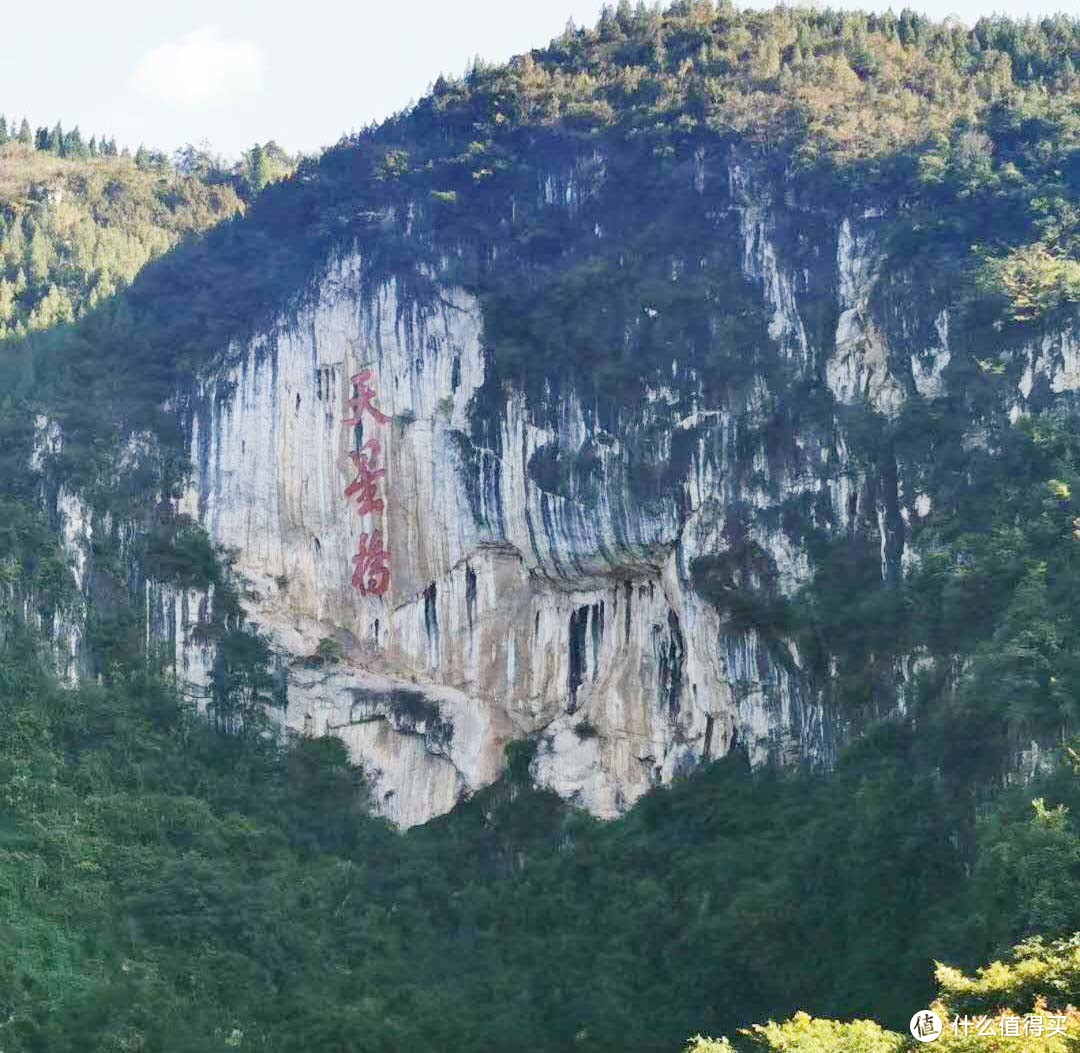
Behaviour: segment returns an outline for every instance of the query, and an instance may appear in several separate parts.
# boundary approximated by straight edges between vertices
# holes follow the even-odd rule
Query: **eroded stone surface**
[[[910,400],[945,396],[952,357],[947,308],[928,303],[924,317],[888,316],[877,301],[885,275],[877,209],[814,224],[816,241],[797,262],[792,234],[803,220],[741,161],[715,172],[698,156],[691,183],[702,196],[726,186],[727,201],[715,209],[718,237],[735,236],[741,275],[758,296],[774,362],[740,387],[706,387],[698,364],[675,352],[669,375],[614,418],[603,418],[571,384],[551,385],[540,406],[516,389],[495,388],[486,370],[479,302],[436,273],[424,275],[433,291],[420,301],[391,278],[372,279],[359,249],[330,264],[307,302],[245,345],[223,349],[219,365],[176,403],[190,434],[191,484],[178,509],[201,522],[216,542],[235,551],[249,621],[269,638],[288,679],[286,723],[300,733],[340,735],[375,779],[378,807],[402,826],[423,822],[499,776],[507,742],[534,737],[533,779],[602,816],[618,815],[646,790],[738,745],[754,761],[829,763],[848,729],[826,707],[795,643],[766,625],[747,625],[723,606],[724,588],[790,598],[814,573],[803,535],[809,527],[836,535],[871,532],[886,581],[918,562],[908,538],[934,506],[917,477],[907,489],[895,470],[877,478],[852,454],[839,413],[802,417],[793,386],[815,382],[839,408],[860,406],[889,419]],[[193,632],[212,607],[214,597],[145,582],[146,645],[165,649],[185,690],[205,699],[213,656]],[[1080,355],[1073,335],[1047,335],[1023,351],[1016,414],[1044,388],[1053,393],[1080,388]],[[537,195],[549,207],[581,212],[605,177],[599,154],[541,179]],[[373,436],[381,443],[383,516],[361,519],[343,493],[355,474],[348,453]],[[96,522],[76,496],[61,491],[52,501],[81,591]],[[384,595],[361,595],[350,580],[360,535],[376,525],[390,551],[390,586]],[[367,368],[389,424],[346,428],[352,375]],[[79,676],[80,620],[76,609],[53,628],[66,677]],[[647,468],[680,465],[675,481],[652,493],[634,483],[647,453]],[[61,447],[58,429],[42,420],[35,471]],[[829,325],[809,326],[802,312],[825,299]],[[905,665],[897,671],[898,705],[913,674]],[[328,639],[341,660],[318,656]]]

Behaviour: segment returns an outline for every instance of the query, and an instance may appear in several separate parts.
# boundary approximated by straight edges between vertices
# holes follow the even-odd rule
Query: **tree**
[[[1022,1053],[1069,1053],[1076,1048],[1074,1037],[1080,1024],[1080,1012],[1075,1007],[1080,1001],[1080,932],[1069,937],[1051,941],[1036,939],[1017,945],[1003,962],[998,960],[968,976],[960,970],[937,962],[935,974],[939,992],[931,1007],[944,1027],[932,1048],[960,1053],[1006,1050]],[[814,1018],[801,1011],[783,1023],[771,1022],[739,1030],[734,1040],[693,1038],[685,1053],[852,1053],[903,1053],[914,1048],[905,1035],[887,1031],[873,1021],[859,1020],[848,1022]],[[1020,1020],[1029,1015],[1037,1016],[1043,1026],[1039,1034],[1027,1037],[1027,1030],[1017,1027],[1015,1043],[1003,1034],[1006,1020]],[[978,1036],[971,1019],[989,1022]],[[1058,1022],[1059,1032],[1045,1022],[1049,1018]]]
[[[294,740],[287,756],[287,773],[290,785],[291,823],[295,839],[316,846],[322,850],[339,850],[353,839],[370,805],[370,789],[362,769],[353,763],[345,744],[337,736],[299,737]]]
[[[61,152],[63,156],[84,158],[89,156],[89,152],[83,140],[78,125],[64,136],[63,145]]]
[[[815,1019],[802,1011],[783,1023],[770,1022],[764,1025],[754,1025],[741,1031],[733,1044],[726,1039],[717,1041],[697,1036],[687,1048],[686,1053],[734,1053],[734,1049],[757,1053],[874,1053],[903,1053],[907,1045],[904,1036],[881,1028],[877,1023],[867,1020],[844,1022],[826,1019]]]
[[[244,170],[249,196],[254,198],[271,180],[271,165],[264,149],[260,144],[256,143],[244,156]]]
[[[170,168],[167,156],[161,151],[147,148],[140,143],[135,156],[135,164],[140,170],[164,172]]]
[[[27,119],[24,117],[21,122],[18,135],[18,140],[21,144],[29,146],[33,144],[33,137],[30,125]]]
[[[983,846],[976,871],[978,896],[990,935],[1004,943],[1021,935],[1068,931],[1080,924],[1080,831],[1068,806],[1061,804],[1050,807],[1042,797],[1031,800],[1027,817],[992,815],[983,822],[980,835]]]
[[[175,151],[173,158],[173,168],[182,175],[203,179],[206,179],[220,170],[221,166],[219,161],[211,152],[208,144],[204,142],[197,146],[189,143]]]
[[[0,114],[0,146],[9,140],[9,135],[6,117]]]
[[[260,733],[266,728],[267,708],[283,703],[278,690],[279,685],[272,669],[272,656],[264,637],[240,628],[229,628],[217,643],[216,656],[210,675],[212,701],[210,709],[216,727],[227,733]]]
[[[1014,249],[1004,257],[990,257],[985,259],[979,272],[979,280],[985,290],[1002,295],[1008,302],[1011,315],[1016,322],[1033,321],[1064,304],[1080,300],[1080,262],[1051,251],[1041,242]]]
[[[296,161],[272,140],[264,144],[256,144],[242,155],[242,159],[237,167],[237,181],[247,197],[251,199],[268,185],[290,175],[296,166]]]
[[[48,277],[53,259],[53,250],[47,238],[40,227],[35,224],[31,238],[28,256],[28,264],[30,280],[38,284],[43,283]]]

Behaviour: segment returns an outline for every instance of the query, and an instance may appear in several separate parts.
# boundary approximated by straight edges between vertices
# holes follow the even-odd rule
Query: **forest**
[[[65,133],[61,124],[32,133],[25,117],[18,132],[10,134],[7,118],[0,119],[0,339],[22,338],[29,332],[69,323],[127,286],[146,264],[192,235],[203,233],[224,219],[239,214],[262,188],[292,172],[296,161],[274,143],[253,146],[231,169],[205,149],[187,146],[170,159],[160,151],[139,147],[133,155],[108,138],[84,140],[77,127]]]

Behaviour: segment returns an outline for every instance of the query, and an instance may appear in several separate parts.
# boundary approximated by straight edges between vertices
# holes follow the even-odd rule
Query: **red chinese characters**
[[[378,480],[386,475],[386,468],[375,468],[382,447],[377,439],[369,439],[359,451],[351,451],[350,457],[358,473],[356,479],[345,489],[345,497],[351,499],[355,498],[357,502],[357,511],[359,515],[382,512],[384,508],[384,502],[376,496],[378,491]]]
[[[358,516],[381,516],[386,505],[379,495],[380,482],[386,475],[386,469],[378,466],[383,446],[377,438],[369,438],[358,450],[350,451],[350,458],[356,471],[356,478],[344,491],[345,497],[355,502]],[[353,558],[352,584],[364,595],[382,596],[388,589],[390,584],[390,550],[384,547],[381,529],[376,529],[360,534],[357,553]],[[342,422],[346,427],[353,427],[362,424],[366,412],[376,424],[384,425],[390,421],[390,417],[382,413],[375,404],[376,392],[371,382],[371,369],[364,369],[351,378],[353,394],[348,403],[354,414]]]
[[[366,533],[361,534],[357,554],[353,557],[354,567],[352,583],[363,595],[371,595],[382,596],[387,590],[390,583],[389,551],[383,548],[381,530],[375,529],[370,536]]]
[[[368,385],[371,375],[371,369],[365,369],[351,378],[351,382],[354,389],[359,389],[349,401],[349,405],[355,412],[355,416],[342,421],[345,426],[354,426],[361,423],[365,409],[369,412],[377,423],[384,425],[389,422],[390,418],[381,412],[373,403],[376,393],[374,389]]]

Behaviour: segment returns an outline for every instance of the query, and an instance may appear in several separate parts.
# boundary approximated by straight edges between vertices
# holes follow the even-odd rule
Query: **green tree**
[[[264,144],[255,144],[250,150],[245,151],[237,167],[237,180],[246,197],[251,199],[271,183],[287,177],[296,167],[296,161],[274,142],[270,141]]]
[[[89,156],[89,152],[87,146],[83,140],[78,126],[77,126],[64,136],[63,145],[61,152],[63,156],[70,157],[85,158]]]
[[[44,230],[38,225],[34,223],[28,247],[26,263],[29,277],[31,281],[39,285],[45,283],[48,278],[55,257],[55,253]]]
[[[1042,797],[1031,801],[1027,817],[1003,808],[990,813],[983,819],[979,833],[982,847],[976,872],[977,902],[980,916],[994,942],[999,944],[1019,936],[1045,935],[1080,929],[1080,830],[1069,806],[1064,804],[1049,806]]]
[[[1072,1053],[1080,1026],[1080,1011],[1075,1008],[1080,999],[1080,932],[1070,937],[1052,941],[1032,940],[1014,947],[1005,962],[999,961],[978,969],[973,977],[960,970],[938,963],[936,967],[938,994],[931,1007],[945,1026],[932,1048],[962,1053],[986,1050],[992,1053]],[[912,1053],[923,1046],[898,1033],[887,1031],[872,1021],[858,1020],[847,1022],[814,1018],[801,1011],[785,1022],[756,1025],[740,1030],[734,1040],[693,1038],[685,1053],[723,1053],[729,1051],[772,1053]],[[1037,1016],[1043,1024],[1050,1015],[1061,1023],[1057,1034],[1048,1026],[1029,1038],[1025,1029],[1017,1029],[1015,1039],[1003,1035],[1005,1018],[1022,1018],[1029,1014]],[[981,1035],[970,1025],[961,1024],[974,1018],[991,1022]]]
[[[750,1053],[755,1050],[764,1053],[904,1053],[908,1044],[902,1035],[883,1029],[876,1022],[865,1020],[846,1022],[814,1018],[801,1011],[785,1022],[754,1025],[741,1031],[732,1044],[726,1038],[719,1041],[697,1037],[687,1046],[686,1053],[732,1053],[733,1049]]]

